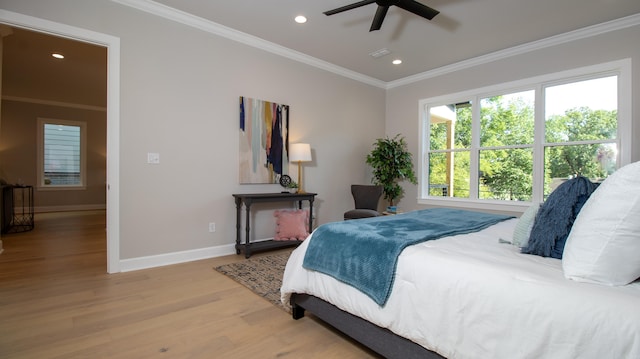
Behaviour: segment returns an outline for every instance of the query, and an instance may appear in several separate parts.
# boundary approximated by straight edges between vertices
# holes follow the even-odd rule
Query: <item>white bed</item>
[[[640,358],[640,281],[618,287],[578,282],[564,278],[561,260],[520,253],[519,248],[499,242],[499,238],[511,239],[517,219],[510,219],[475,233],[455,236],[425,242],[408,247],[399,256],[395,280],[390,297],[382,308],[366,295],[354,288],[318,272],[306,270],[302,265],[306,249],[313,238],[313,234],[292,253],[285,270],[282,289],[282,301],[288,304],[292,293],[306,293],[319,298],[341,309],[420,345],[447,358]]]

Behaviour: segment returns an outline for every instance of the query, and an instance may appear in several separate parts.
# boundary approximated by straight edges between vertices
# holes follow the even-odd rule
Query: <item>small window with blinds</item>
[[[54,188],[58,189],[71,188],[84,188],[85,133],[85,122],[48,119],[39,119],[38,164],[38,184],[41,189]]]

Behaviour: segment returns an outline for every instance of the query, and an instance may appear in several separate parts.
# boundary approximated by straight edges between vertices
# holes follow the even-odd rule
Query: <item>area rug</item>
[[[238,262],[215,267],[215,270],[227,276],[248,288],[254,292],[285,311],[290,313],[290,308],[282,304],[280,300],[280,291],[285,265],[292,251],[288,250],[280,253],[251,257]]]

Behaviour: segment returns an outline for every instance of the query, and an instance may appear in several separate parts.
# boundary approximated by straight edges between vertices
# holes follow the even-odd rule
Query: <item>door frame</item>
[[[120,232],[119,209],[119,154],[120,102],[120,39],[117,37],[22,14],[0,9],[0,22],[14,27],[18,27],[101,46],[107,48],[107,182],[106,186],[107,208],[106,212],[107,224],[107,273],[115,273],[120,272]]]

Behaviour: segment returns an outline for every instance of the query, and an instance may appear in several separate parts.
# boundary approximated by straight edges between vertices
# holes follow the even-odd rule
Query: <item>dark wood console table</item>
[[[252,203],[277,202],[298,202],[298,208],[302,209],[302,201],[309,201],[309,229],[313,231],[313,204],[316,193],[259,193],[255,194],[233,194],[236,206],[236,254],[240,254],[243,249],[246,258],[249,258],[252,252],[278,248],[298,245],[301,242],[297,240],[289,241],[264,241],[251,243],[250,238],[250,212]],[[243,245],[241,242],[241,211],[243,203],[245,207],[245,241]]]

